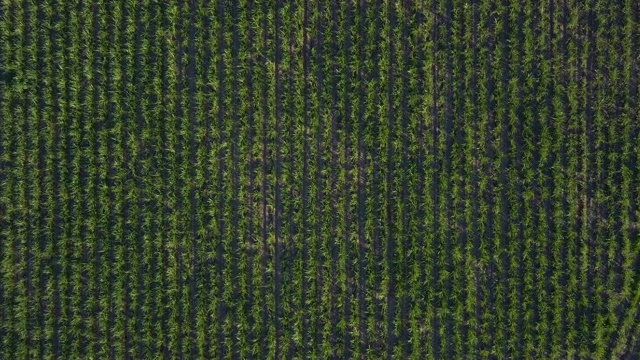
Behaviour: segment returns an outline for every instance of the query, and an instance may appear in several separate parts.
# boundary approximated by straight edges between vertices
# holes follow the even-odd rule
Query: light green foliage
[[[613,6],[602,0],[401,0],[397,1],[275,0],[164,1],[158,0],[14,0],[0,2],[0,358],[212,358],[509,359],[620,358],[640,352],[640,173],[639,4],[632,0]]]

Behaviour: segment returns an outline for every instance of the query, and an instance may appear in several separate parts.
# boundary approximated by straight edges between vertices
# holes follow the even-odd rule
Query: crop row
[[[425,1],[247,0],[194,1],[16,0],[0,3],[0,358],[35,357],[145,358],[149,357],[326,358],[608,358],[637,352],[640,333],[640,212],[638,60],[640,6],[632,0],[611,7],[606,1],[444,0]]]

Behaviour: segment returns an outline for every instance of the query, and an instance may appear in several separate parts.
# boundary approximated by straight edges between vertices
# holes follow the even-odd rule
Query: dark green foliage
[[[611,4],[603,0],[370,0],[222,0],[218,1],[104,0],[7,0],[0,3],[0,359],[29,358],[206,358],[362,358],[495,359],[636,358],[640,349],[640,88],[640,4],[633,0]]]

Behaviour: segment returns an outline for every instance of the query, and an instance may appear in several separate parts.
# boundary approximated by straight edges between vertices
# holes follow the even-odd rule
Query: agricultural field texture
[[[640,359],[640,0],[0,0],[0,359],[383,359]]]

